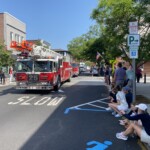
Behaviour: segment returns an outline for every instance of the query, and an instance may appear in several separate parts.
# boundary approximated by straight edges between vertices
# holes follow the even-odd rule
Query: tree
[[[2,43],[0,43],[0,67],[2,67],[11,66],[14,62],[15,61],[11,56],[11,52],[6,50],[5,45]]]
[[[128,56],[129,49],[127,45],[127,43],[128,25],[130,21],[138,21],[139,25],[139,29],[141,37],[141,43],[139,49],[139,57],[137,60],[137,64],[142,64],[148,61],[149,61],[150,55],[150,49],[149,51],[150,43],[150,13],[149,9],[150,1],[146,0],[141,1],[141,3],[137,3],[131,0],[101,0],[98,5],[96,9],[94,9],[92,14],[92,18],[96,20],[99,25],[100,25],[102,33],[102,37],[105,39],[104,43],[106,52],[105,53],[110,56],[109,57],[110,59],[113,58],[120,56],[124,53],[125,55],[124,59],[130,61],[129,57]]]
[[[91,60],[90,54],[89,56],[87,51],[87,54],[86,52],[87,50],[93,42],[94,40],[100,37],[100,29],[98,25],[93,25],[95,26],[91,26],[89,30],[86,34],[84,34],[79,37],[75,38],[71,41],[70,42],[67,46],[68,48],[68,50],[73,56],[75,58],[78,60]],[[95,55],[96,57],[96,52]],[[94,55],[94,52],[93,53]]]

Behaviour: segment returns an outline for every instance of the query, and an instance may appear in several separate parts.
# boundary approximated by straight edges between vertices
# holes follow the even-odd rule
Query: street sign
[[[138,23],[137,21],[135,22],[129,22],[129,33],[127,42],[129,47],[130,47],[130,58],[132,58],[132,65],[134,74],[133,79],[133,95],[132,100],[135,101],[136,97],[136,78],[135,76],[136,72],[135,74],[136,70],[135,72],[136,65],[135,58],[138,58],[138,50],[138,46],[140,46],[140,35],[138,35]],[[133,46],[137,47],[137,48],[133,48]]]
[[[129,34],[128,37],[128,46],[139,46],[140,44],[140,35],[138,34]]]
[[[129,33],[132,34],[138,34],[138,22],[129,22]]]
[[[138,58],[138,51],[136,50],[131,50],[130,48],[130,58]]]

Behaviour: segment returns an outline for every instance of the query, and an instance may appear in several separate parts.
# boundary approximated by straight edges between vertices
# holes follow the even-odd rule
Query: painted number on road
[[[13,102],[10,102],[7,104],[11,105],[15,105],[17,104],[24,105],[28,106],[26,105],[31,105],[40,106],[46,104],[48,106],[56,106],[60,103],[66,98],[64,97],[53,97],[55,98],[51,97],[43,97],[42,99],[36,100],[36,97],[35,97],[23,96],[25,97],[18,98],[17,101]],[[33,101],[34,99],[34,103]]]

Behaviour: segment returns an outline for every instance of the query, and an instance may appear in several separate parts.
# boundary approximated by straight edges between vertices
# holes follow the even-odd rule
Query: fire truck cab
[[[32,46],[32,50],[28,50],[28,48],[21,48],[20,44],[19,44],[12,42],[11,47],[15,48],[21,52],[18,56],[15,66],[16,76],[16,89],[35,90],[50,90],[52,89],[56,91],[59,90],[59,89],[63,82],[68,81],[70,81],[72,74],[72,68],[70,64],[70,62],[64,62],[63,60],[63,56],[60,54],[53,51],[49,49],[47,49],[41,46]],[[27,44],[30,45],[31,45],[31,44]]]

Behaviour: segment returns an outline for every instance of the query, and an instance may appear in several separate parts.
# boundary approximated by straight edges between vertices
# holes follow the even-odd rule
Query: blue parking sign
[[[136,50],[131,50],[130,48],[130,58],[138,58],[138,51]]]

